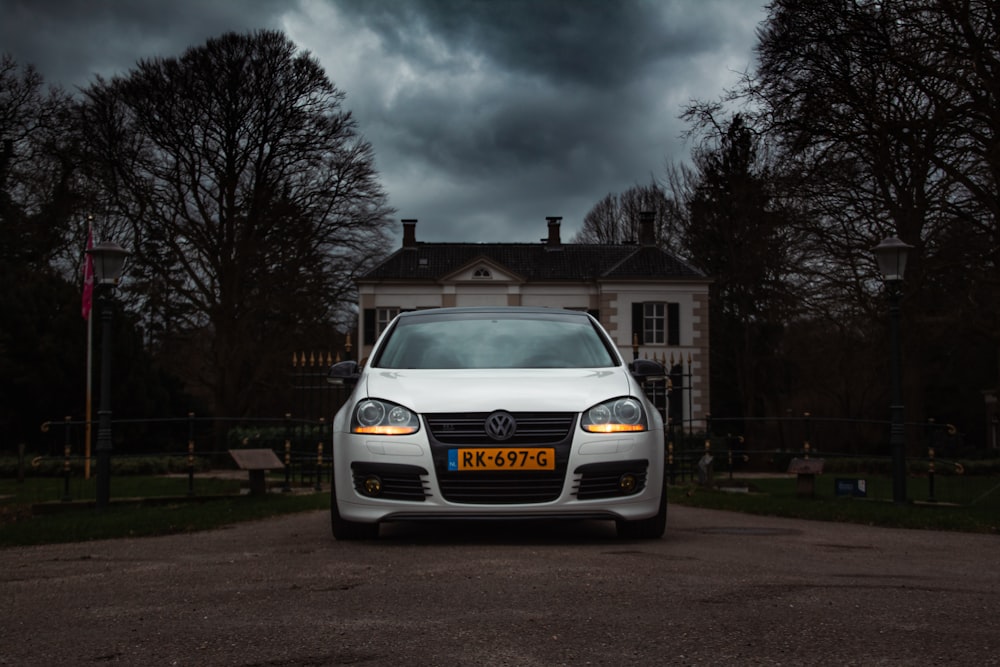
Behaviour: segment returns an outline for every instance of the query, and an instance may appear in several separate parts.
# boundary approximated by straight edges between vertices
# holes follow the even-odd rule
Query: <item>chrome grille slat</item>
[[[485,421],[490,413],[437,413],[424,416],[428,427],[435,439],[442,443],[468,446],[496,444],[494,440],[485,432]],[[575,422],[576,413],[512,413],[517,421],[517,435],[504,443],[508,445],[547,444],[562,441],[569,434]]]

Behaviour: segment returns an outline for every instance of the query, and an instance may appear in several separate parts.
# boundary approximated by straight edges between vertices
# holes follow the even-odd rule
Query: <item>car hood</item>
[[[581,412],[602,401],[632,393],[626,369],[618,367],[594,369],[542,369],[392,370],[369,369],[365,379],[366,396],[395,402],[419,413],[464,412],[489,412],[495,410],[518,412],[532,411]]]

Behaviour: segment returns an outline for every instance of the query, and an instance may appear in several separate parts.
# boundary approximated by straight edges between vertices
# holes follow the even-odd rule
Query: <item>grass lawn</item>
[[[195,479],[195,496],[188,498],[188,478],[146,476],[121,476],[112,478],[112,504],[102,512],[80,501],[92,501],[95,497],[94,480],[71,480],[70,486],[72,502],[62,503],[66,482],[53,478],[28,478],[22,484],[13,479],[0,479],[0,547],[159,535],[206,530],[238,522],[265,518],[289,513],[329,508],[329,487],[323,492],[314,492],[310,489],[296,489],[294,493],[270,493],[265,496],[240,495],[241,480],[221,479]]]
[[[863,475],[817,475],[814,497],[798,496],[796,479],[792,477],[760,478],[742,478],[737,474],[731,482],[728,478],[716,480],[723,486],[748,489],[746,493],[736,493],[719,489],[709,489],[693,484],[677,484],[669,488],[669,500],[676,504],[775,516],[858,523],[890,527],[988,533],[1000,533],[1000,478],[993,476],[936,476],[933,503],[929,494],[929,480],[925,477],[910,477],[907,481],[907,497],[910,502],[898,506],[891,502],[892,488],[890,477]],[[866,498],[838,497],[835,492],[836,478],[865,478],[867,494]]]
[[[112,478],[112,505],[100,513],[87,503],[95,498],[94,480],[70,479],[70,502],[62,502],[67,488],[63,479],[46,477],[27,478],[23,483],[13,479],[0,479],[0,548],[26,545],[160,535],[206,530],[240,522],[297,512],[329,509],[329,487],[320,492],[300,487],[293,493],[270,493],[265,496],[240,495],[240,479],[195,478],[193,498],[188,496],[189,482],[186,477],[120,476]],[[891,502],[892,489],[889,477],[865,476],[867,498],[836,497],[834,480],[848,475],[817,475],[815,497],[799,497],[795,478],[742,478],[737,474],[731,481],[728,476],[715,478],[720,485],[747,490],[737,493],[684,482],[668,487],[669,501],[674,504],[774,516],[857,523],[898,528],[947,530],[999,534],[1000,530],[1000,478],[993,476],[939,476],[935,482],[935,502],[930,502],[928,478],[910,477],[907,488],[909,503],[897,506]]]

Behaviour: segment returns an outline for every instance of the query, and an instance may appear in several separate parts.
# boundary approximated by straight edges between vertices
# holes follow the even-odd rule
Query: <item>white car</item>
[[[619,537],[656,539],[664,533],[667,509],[664,474],[664,434],[662,417],[643,391],[641,380],[663,380],[663,366],[645,360],[626,364],[602,326],[586,312],[544,308],[499,307],[431,309],[400,313],[379,337],[367,363],[342,362],[331,367],[330,382],[355,386],[333,421],[332,530],[337,540],[377,538],[381,521],[563,518],[615,520]]]

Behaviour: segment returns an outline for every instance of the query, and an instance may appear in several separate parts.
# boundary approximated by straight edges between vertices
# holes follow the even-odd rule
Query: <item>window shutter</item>
[[[599,311],[598,309],[588,309],[587,311],[589,315],[590,315],[599,322],[600,322]]]
[[[364,309],[363,315],[364,329],[364,344],[369,345],[373,345],[376,340],[376,309]]]
[[[680,346],[679,303],[667,303],[667,344],[673,346]]]
[[[642,303],[632,303],[632,328],[633,338],[630,343],[637,341],[641,346],[643,342],[644,309]]]

